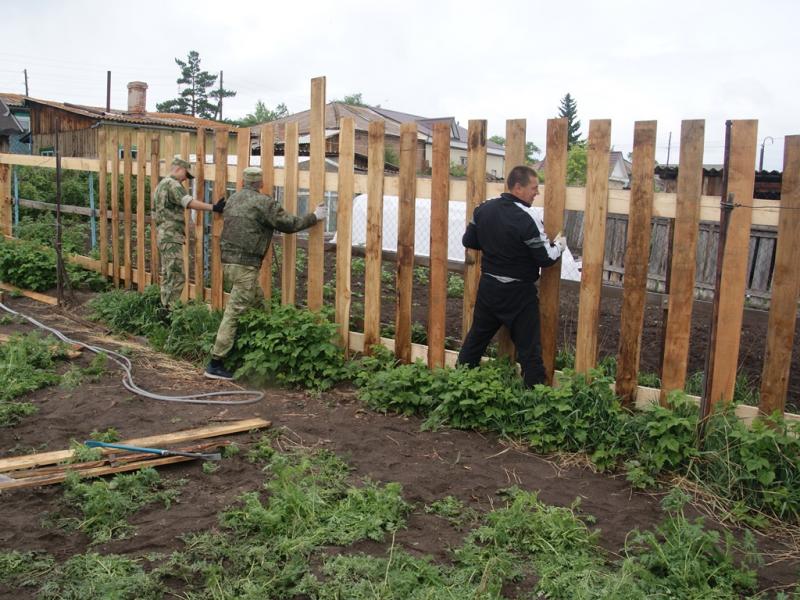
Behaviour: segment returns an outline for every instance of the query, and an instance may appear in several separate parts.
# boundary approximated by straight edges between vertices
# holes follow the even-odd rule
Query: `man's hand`
[[[314,214],[317,220],[318,221],[322,221],[326,219],[328,215],[328,207],[323,203],[318,205],[314,211]]]
[[[563,254],[567,247],[566,237],[562,235],[558,235],[553,241],[554,245],[559,248],[560,252]]]
[[[225,198],[221,198],[220,200],[213,205],[212,211],[216,213],[222,214],[223,213],[226,202]]]

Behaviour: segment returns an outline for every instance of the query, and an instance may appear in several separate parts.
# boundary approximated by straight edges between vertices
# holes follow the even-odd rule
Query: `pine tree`
[[[178,98],[171,99],[157,104],[157,111],[185,114],[208,119],[212,119],[218,106],[209,100],[209,96],[218,97],[220,90],[210,90],[216,84],[217,76],[201,70],[199,53],[195,51],[189,51],[186,62],[175,57],[175,61],[181,70],[181,75],[177,80],[178,85],[183,87]],[[221,90],[224,95],[223,97],[236,94],[228,90]]]
[[[558,116],[562,118],[567,118],[568,122],[568,148],[580,143],[580,121],[577,117],[577,104],[574,98],[568,92],[561,100],[561,104]]]

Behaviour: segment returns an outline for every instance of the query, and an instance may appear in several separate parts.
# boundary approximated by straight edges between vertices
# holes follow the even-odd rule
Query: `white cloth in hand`
[[[319,221],[321,221],[326,219],[328,215],[328,207],[324,204],[319,204],[314,211],[315,218]]]
[[[566,236],[561,235],[556,237],[553,241],[556,247],[558,247],[560,252],[562,253],[566,250],[567,246]]]

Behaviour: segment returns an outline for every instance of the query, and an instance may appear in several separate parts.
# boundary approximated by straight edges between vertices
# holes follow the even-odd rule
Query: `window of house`
[[[496,169],[491,169],[491,175],[495,177],[497,176],[497,172]]]
[[[40,155],[43,156],[53,156],[55,155],[55,151],[53,146],[47,146],[49,147],[44,147],[40,149]]]
[[[461,157],[460,158],[460,162],[461,166],[467,166],[467,157],[463,156]]]

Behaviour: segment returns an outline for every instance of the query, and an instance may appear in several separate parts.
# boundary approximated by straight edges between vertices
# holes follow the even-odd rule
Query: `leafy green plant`
[[[106,371],[107,355],[102,353],[95,355],[88,367],[83,368],[73,365],[62,375],[61,382],[61,386],[70,390],[74,390],[85,383],[98,381]]]
[[[209,461],[205,461],[202,465],[202,472],[207,475],[212,474],[219,470],[219,464],[215,462]]]
[[[45,583],[41,587],[37,598],[44,600],[74,600],[94,598],[107,598],[117,600],[159,600],[163,598],[164,592],[160,582],[144,572],[139,561],[130,558],[112,554],[102,555],[95,553],[87,553],[74,556],[61,565],[56,566],[53,572],[47,574]]]
[[[0,280],[21,288],[39,292],[44,292],[56,286],[56,269],[55,254],[53,250],[41,248],[36,244],[28,242],[15,242],[0,240]]]
[[[56,219],[52,213],[42,213],[34,217],[27,215],[21,216],[15,235],[20,239],[30,241],[44,247],[53,248],[55,244]],[[67,215],[62,215],[62,248],[65,253],[84,253],[88,237],[88,224],[78,219],[74,219]]]
[[[134,530],[125,519],[147,504],[161,502],[167,507],[178,498],[177,486],[180,482],[168,484],[163,483],[156,469],[146,468],[130,474],[117,474],[110,481],[103,480],[83,482],[77,473],[70,473],[65,481],[64,501],[66,506],[79,512],[81,517],[68,517],[60,520],[61,525],[79,530],[89,536],[93,543],[101,543],[113,539],[120,539],[128,536]]]
[[[316,390],[328,389],[342,378],[345,372],[343,353],[340,347],[334,343],[337,326],[317,314],[288,305],[275,306],[268,312],[251,310],[239,319],[238,334],[232,361],[240,361],[241,365],[236,372],[237,377],[263,383],[273,381],[289,386],[303,387]]]
[[[381,272],[381,280],[383,284],[389,286],[393,286],[395,282],[396,277],[395,273],[382,267]]]
[[[429,282],[429,269],[425,267],[421,266],[416,266],[413,270],[413,277],[416,282],[421,285],[427,285]]]
[[[351,261],[351,269],[353,274],[361,276],[365,274],[366,266],[365,259],[360,257],[354,257]]]
[[[60,379],[55,370],[55,360],[64,354],[64,346],[51,337],[43,338],[37,332],[23,335],[14,335],[5,343],[0,345],[0,427],[13,426],[26,416],[33,414],[38,410],[32,403],[13,401],[18,397],[45,386],[56,384]]]
[[[464,290],[464,279],[460,274],[450,273],[447,282],[447,296],[453,298],[463,298]]]
[[[476,510],[466,506],[462,501],[452,496],[447,496],[439,500],[433,502],[429,505],[425,506],[425,512],[439,516],[445,519],[457,529],[462,529],[465,525],[475,523],[479,516]]]
[[[113,290],[98,295],[90,301],[89,306],[92,318],[103,322],[116,332],[128,333],[136,335],[147,335],[151,333],[155,325],[160,323],[159,314],[161,305],[160,300],[160,292],[158,286],[148,286],[143,293]]]
[[[26,587],[35,586],[53,569],[54,561],[52,557],[34,552],[4,551],[0,553],[0,582],[11,586]]]
[[[180,305],[171,311],[169,326],[151,327],[148,339],[155,349],[192,362],[199,363],[205,361],[212,350],[218,328],[222,319],[222,312],[210,310],[206,305],[196,301]]]

